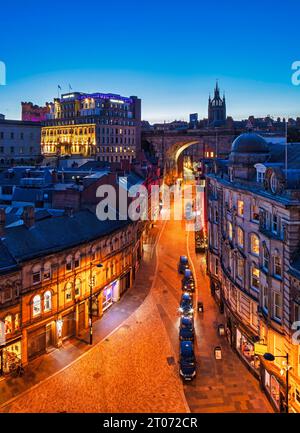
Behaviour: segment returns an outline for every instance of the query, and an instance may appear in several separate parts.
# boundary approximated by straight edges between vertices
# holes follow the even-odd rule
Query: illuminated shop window
[[[70,282],[66,284],[65,291],[65,297],[67,301],[71,300],[72,298],[72,285]]]
[[[33,316],[37,316],[41,314],[41,297],[40,295],[36,295],[33,299]]]

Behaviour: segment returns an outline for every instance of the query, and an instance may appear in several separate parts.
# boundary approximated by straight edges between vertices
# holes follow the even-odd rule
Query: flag
[[[72,90],[72,88],[70,84],[69,85],[69,90]]]
[[[61,86],[59,85],[58,84],[58,89],[62,90],[61,89]]]

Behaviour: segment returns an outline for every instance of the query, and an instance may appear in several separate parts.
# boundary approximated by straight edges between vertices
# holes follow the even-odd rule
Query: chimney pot
[[[28,228],[33,227],[35,223],[35,214],[34,207],[32,206],[25,206],[23,210],[22,218],[25,226]]]

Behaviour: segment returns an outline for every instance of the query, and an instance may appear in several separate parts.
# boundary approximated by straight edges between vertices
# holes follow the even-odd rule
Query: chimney
[[[0,237],[3,237],[5,233],[5,229],[6,217],[5,208],[0,208]]]
[[[35,223],[35,214],[34,207],[32,206],[25,206],[23,210],[22,218],[25,226],[28,228],[33,227]]]

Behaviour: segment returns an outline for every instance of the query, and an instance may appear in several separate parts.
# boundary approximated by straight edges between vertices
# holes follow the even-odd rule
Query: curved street
[[[91,349],[83,353],[68,366],[3,404],[0,410],[4,412],[198,412],[273,412],[272,408],[256,380],[228,345],[225,337],[218,337],[217,326],[223,320],[210,294],[208,280],[205,274],[205,257],[194,253],[194,234],[186,231],[184,221],[171,221],[156,224],[160,229],[155,255],[145,253],[144,261],[150,261],[155,272],[152,278],[144,272],[145,262],[141,267],[138,277],[139,284],[151,285],[149,293],[142,302],[120,326]],[[204,313],[195,312],[197,376],[193,382],[183,383],[178,374],[178,329],[179,323],[178,308],[181,291],[181,278],[177,272],[179,254],[187,254],[192,262],[197,281],[197,290],[196,297],[204,303]],[[120,312],[128,296],[135,296],[135,291],[139,289],[135,286],[117,305]],[[214,360],[214,348],[218,345],[222,345],[222,360]],[[99,326],[110,320],[109,316],[104,316]]]

